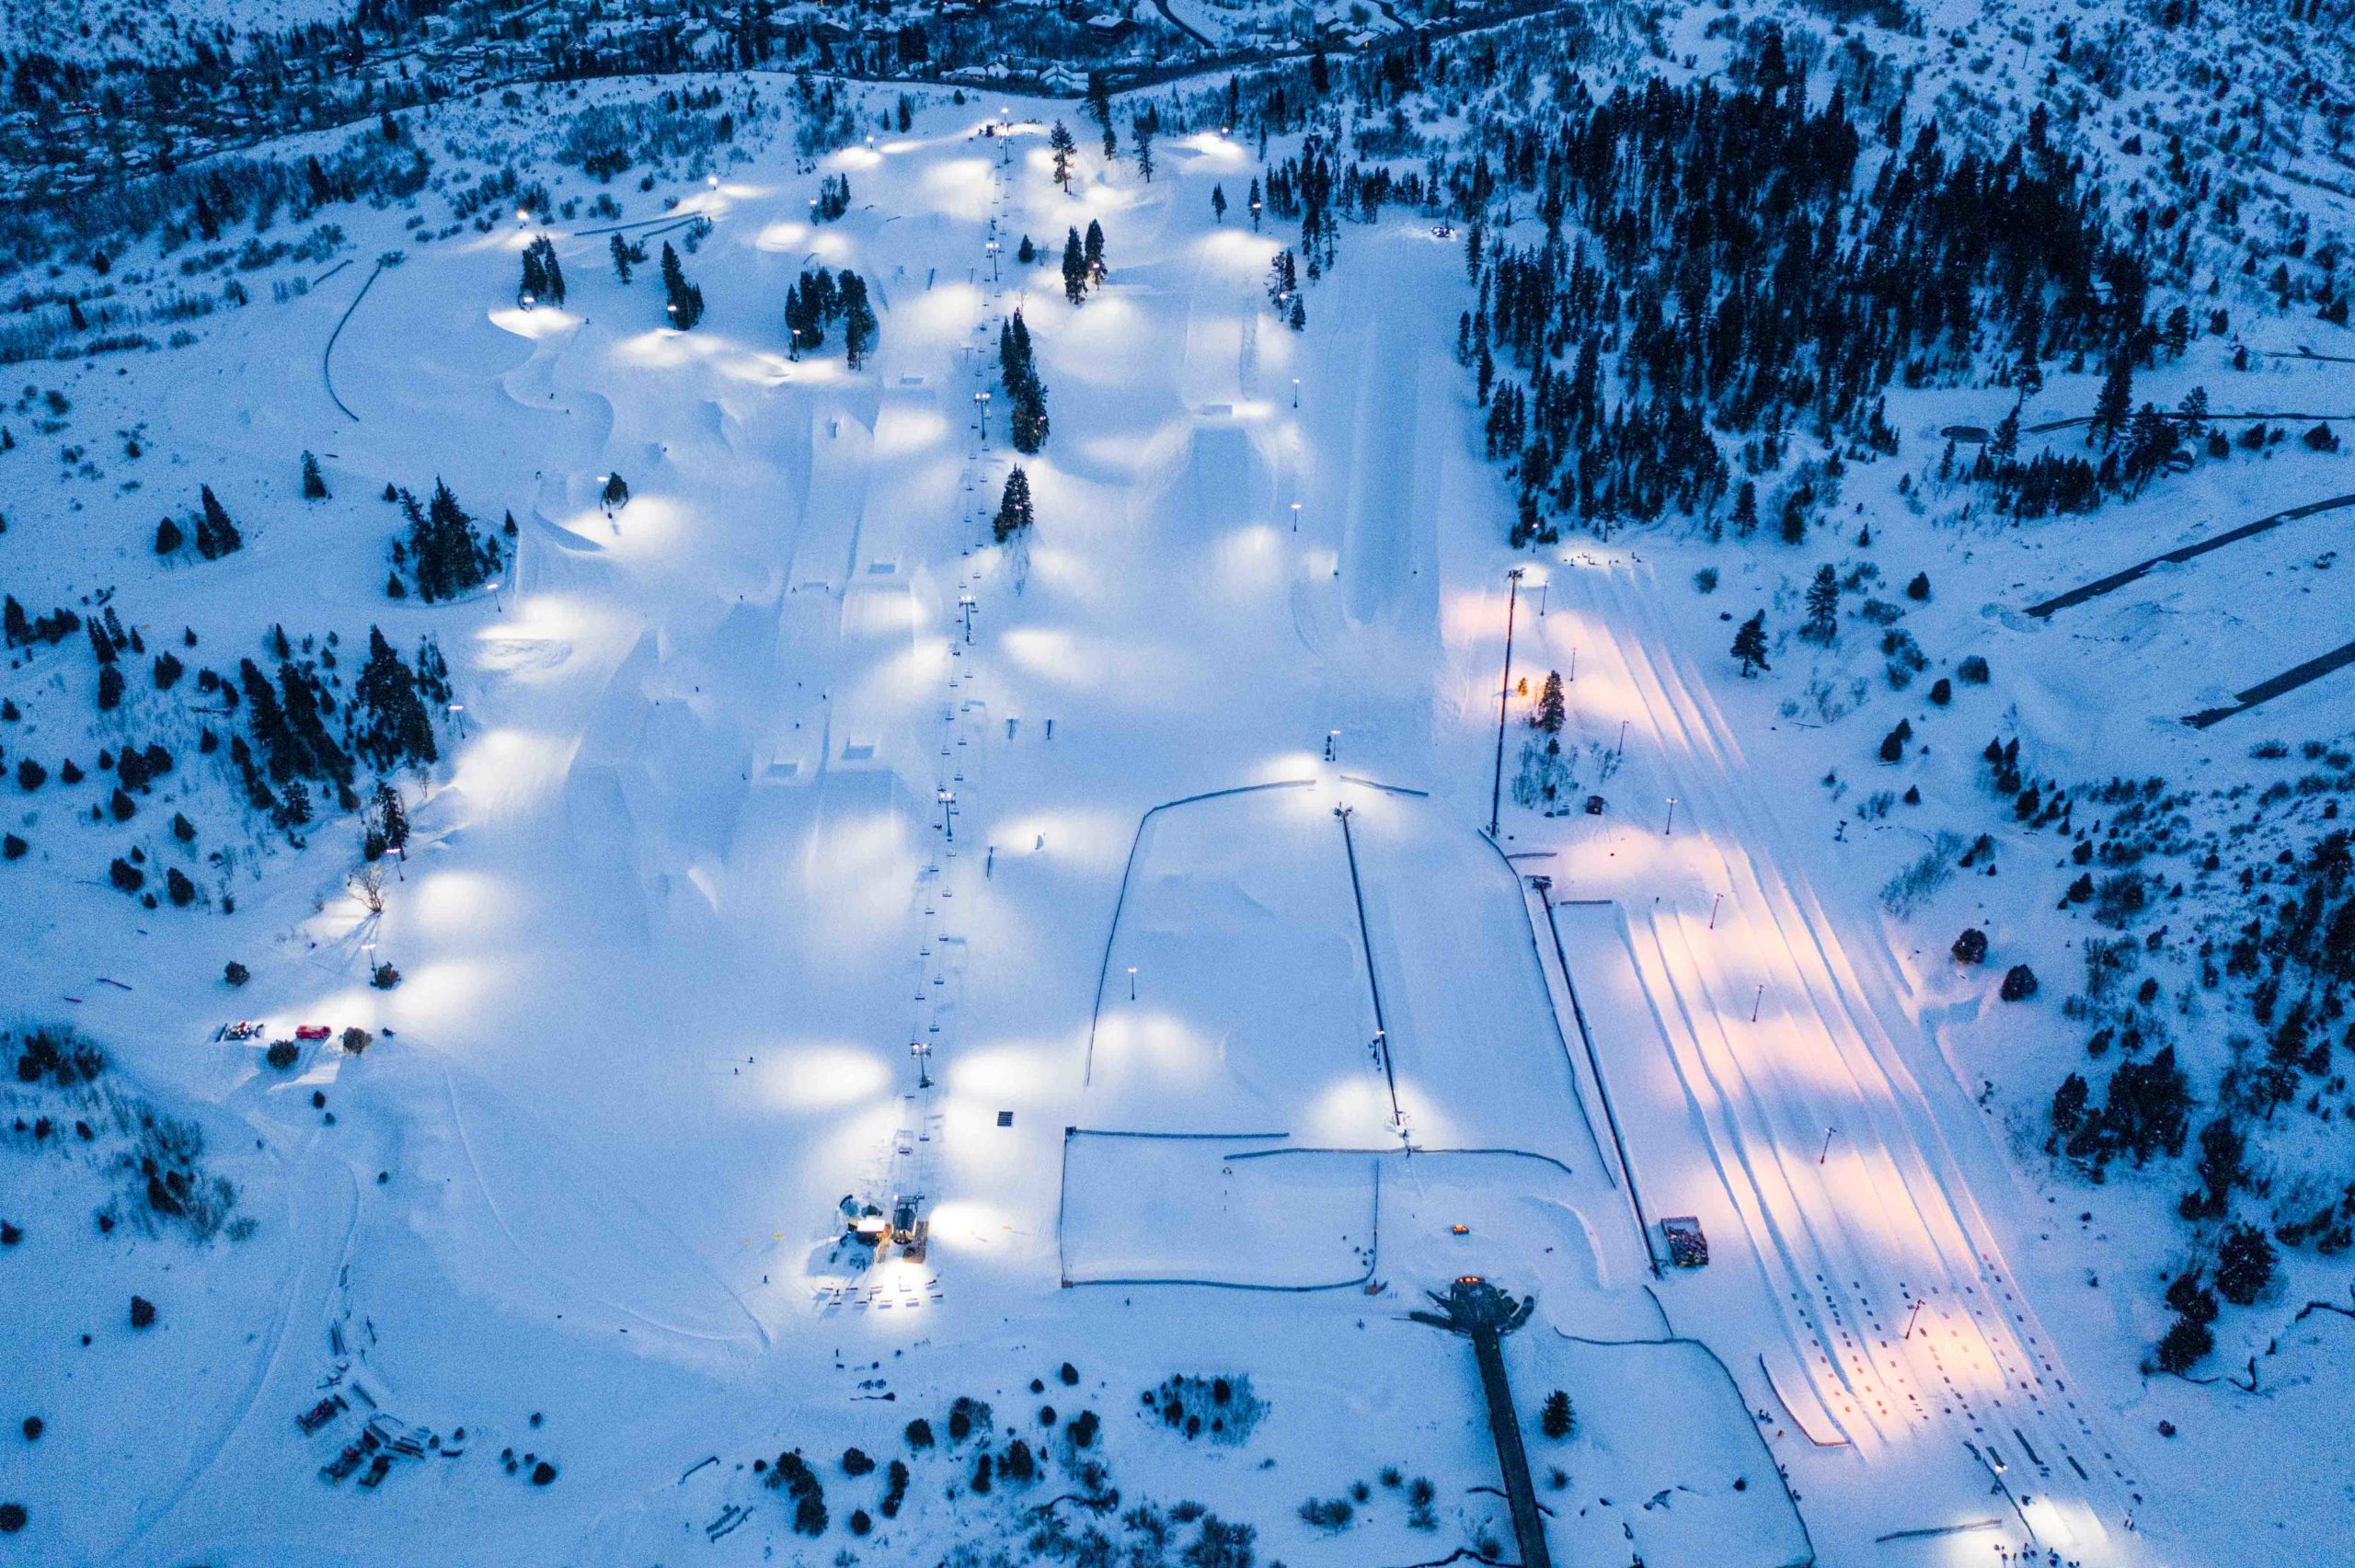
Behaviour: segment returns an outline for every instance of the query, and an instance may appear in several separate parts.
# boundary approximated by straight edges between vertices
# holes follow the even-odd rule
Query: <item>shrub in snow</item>
[[[117,857],[110,863],[109,874],[110,883],[119,890],[132,894],[139,891],[144,883],[144,873],[124,858]]]
[[[1086,1448],[1093,1444],[1100,1426],[1100,1421],[1095,1411],[1085,1411],[1067,1426],[1066,1431],[1074,1448]]]
[[[2228,1227],[2221,1242],[2215,1274],[2216,1288],[2227,1301],[2243,1306],[2251,1305],[2272,1280],[2276,1264],[2274,1244],[2261,1230],[2241,1221]]]
[[[29,845],[25,840],[12,832],[0,838],[0,856],[10,862],[22,858],[29,852]]]
[[[132,1328],[143,1330],[152,1326],[156,1320],[156,1309],[152,1302],[142,1297],[135,1295],[131,1299],[129,1317]]]
[[[864,1536],[869,1533],[872,1528],[872,1520],[864,1509],[855,1509],[848,1520],[849,1528],[855,1536]]]
[[[265,1059],[270,1067],[281,1071],[289,1070],[293,1067],[299,1057],[299,1048],[293,1039],[281,1039],[270,1044],[267,1050]]]
[[[1986,684],[1990,678],[1990,669],[1987,661],[1982,656],[1973,655],[1963,658],[1957,667],[1957,677],[1967,683]]]
[[[1061,1365],[1058,1375],[1061,1381],[1067,1386],[1075,1386],[1079,1380],[1079,1375],[1074,1366],[1068,1361]]]
[[[2000,998],[2006,1001],[2016,1001],[2032,997],[2039,989],[2039,982],[2030,967],[2023,963],[2013,967],[2006,972],[1999,991]]]
[[[377,965],[372,975],[370,985],[379,990],[390,990],[398,985],[401,979],[399,971],[388,962]]]
[[[23,1505],[13,1502],[0,1504],[0,1533],[15,1534],[23,1530],[29,1522],[29,1515]]]
[[[2181,1374],[2195,1365],[2210,1352],[2213,1345],[2213,1333],[2206,1324],[2180,1317],[2168,1330],[2160,1341],[2155,1352],[2155,1365],[2160,1371]]]
[[[1975,965],[1983,961],[1988,950],[1988,939],[1983,932],[1976,928],[1966,928],[1958,937],[1950,949],[1952,956],[1959,963]]]
[[[534,1463],[530,1475],[530,1482],[536,1486],[546,1486],[556,1479],[557,1474],[557,1469],[551,1462],[542,1459]]]
[[[927,1420],[919,1416],[910,1421],[904,1430],[904,1437],[909,1447],[913,1449],[925,1449],[933,1446],[935,1440],[933,1432]]]
[[[185,908],[194,899],[196,890],[190,879],[177,867],[167,868],[166,876],[167,895],[171,903],[176,907]]]
[[[1906,586],[1905,592],[1909,598],[1917,601],[1925,601],[1931,598],[1931,588],[1926,573],[1917,573]]]
[[[1348,1527],[1354,1516],[1354,1507],[1346,1498],[1320,1499],[1312,1498],[1303,1503],[1298,1510],[1300,1518],[1313,1527],[1330,1532],[1336,1532]]]
[[[231,960],[225,964],[224,973],[224,982],[233,987],[241,987],[250,979],[250,973],[247,967],[238,961]]]
[[[373,1039],[373,1033],[355,1025],[346,1027],[341,1034],[339,1042],[344,1051],[352,1055],[358,1055],[364,1051]]]
[[[1567,1439],[1575,1432],[1576,1417],[1569,1398],[1565,1391],[1557,1389],[1550,1392],[1544,1404],[1541,1416],[1541,1430],[1546,1437],[1556,1440]]]
[[[875,1461],[861,1449],[852,1446],[844,1451],[841,1460],[842,1468],[846,1475],[856,1477],[869,1473],[876,1468]]]

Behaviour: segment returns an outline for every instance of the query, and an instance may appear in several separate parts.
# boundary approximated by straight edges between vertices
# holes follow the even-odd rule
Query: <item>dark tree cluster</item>
[[[1000,380],[1008,399],[1010,436],[1017,450],[1033,455],[1042,448],[1049,432],[1049,418],[1045,405],[1045,389],[1037,371],[1031,338],[1018,308],[1002,328],[1000,342]]]
[[[531,241],[523,253],[519,300],[527,305],[544,302],[560,306],[565,303],[566,290],[562,270],[551,238],[543,235]]]
[[[791,358],[798,359],[803,350],[814,350],[823,346],[828,326],[838,320],[842,323],[847,363],[852,370],[861,368],[879,338],[879,323],[869,303],[867,286],[858,273],[846,269],[837,275],[823,267],[805,270],[795,284],[789,285],[784,312]]]
[[[1836,452],[1894,452],[1883,402],[1888,385],[1963,382],[1991,350],[2028,370],[2053,354],[2147,355],[2156,337],[2144,316],[2148,285],[2138,256],[2108,239],[2100,206],[2077,167],[2032,133],[1996,157],[1947,154],[1931,124],[1908,136],[1899,109],[1869,130],[1852,121],[1842,85],[1811,109],[1803,77],[1768,29],[1744,89],[1651,81],[1597,102],[1578,91],[1565,109],[1489,126],[1477,154],[1448,173],[1454,204],[1473,223],[1465,245],[1479,299],[1459,326],[1459,355],[1478,369],[1498,455],[1517,460],[1527,515],[1649,521],[1670,511],[1712,509],[1731,478],[1715,430],[1748,439],[1742,461],[1760,471],[1779,466],[1787,431],[1806,429]],[[1528,248],[1486,247],[1480,222],[1493,195],[1509,187],[1532,194],[1546,236]],[[1497,385],[1499,359],[1525,372],[1528,385]],[[1883,151],[1866,164],[1868,133]]]
[[[394,493],[408,522],[406,536],[392,544],[394,570],[386,588],[390,598],[404,599],[412,586],[422,601],[432,603],[464,595],[489,580],[505,564],[500,538],[477,527],[476,520],[465,511],[445,483],[437,478],[431,501],[421,506],[411,492],[401,488]]]
[[[666,239],[661,249],[661,275],[665,292],[668,324],[680,330],[690,330],[699,322],[705,308],[701,289],[686,280],[683,267],[672,246]]]

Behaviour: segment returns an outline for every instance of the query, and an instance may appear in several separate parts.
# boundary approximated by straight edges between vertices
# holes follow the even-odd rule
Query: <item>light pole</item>
[[[1130,986],[1130,999],[1133,1003],[1138,1000],[1137,986],[1137,966],[1132,965],[1127,967],[1127,971]]]
[[[1913,1301],[1905,1330],[1901,1337],[1909,1340],[1913,1330],[1924,1299],[1917,1297]]]
[[[920,1039],[910,1042],[911,1054],[917,1062],[919,1070],[918,1089],[928,1089],[933,1086],[933,1081],[929,1079],[928,1068],[929,1047]]]
[[[1626,738],[1629,721],[1623,718],[1616,749],[1619,755],[1624,757]]]
[[[465,707],[463,704],[454,702],[448,704],[448,711],[456,726],[462,739],[465,738]]]
[[[954,794],[945,786],[937,789],[937,799],[941,807],[943,831],[947,841],[953,844],[953,821]]]
[[[1292,406],[1296,410],[1300,406],[1299,396],[1300,378],[1295,377],[1292,379]]]
[[[1722,892],[1713,894],[1712,910],[1708,924],[1708,929],[1714,930],[1720,903],[1723,896]]]
[[[1753,1011],[1751,1022],[1754,1024],[1758,1021],[1763,1004],[1763,982],[1758,985],[1756,994],[1753,1001]]]
[[[970,647],[972,641],[972,618],[976,604],[975,597],[970,591],[959,594],[959,603],[964,624],[964,641]]]
[[[1501,763],[1511,683],[1511,650],[1518,587],[1525,568],[1517,567],[1509,570],[1509,594],[1508,623],[1503,677],[1499,693],[1499,711],[1492,783],[1492,806],[1488,834],[1493,841],[1500,834]]]
[[[1667,797],[1668,813],[1664,837],[1672,837],[1673,821],[1675,807],[1677,804],[1677,797],[1671,796]]]
[[[1833,1127],[1827,1126],[1822,1147],[1819,1158],[1819,1166],[1823,1165],[1828,1158],[1829,1145],[1834,1131]]]
[[[1301,504],[1295,501],[1290,507],[1292,517],[1292,532],[1297,533],[1300,521]]]

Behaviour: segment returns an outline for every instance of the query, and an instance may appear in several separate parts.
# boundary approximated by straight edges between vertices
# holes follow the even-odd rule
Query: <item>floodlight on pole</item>
[[[1509,585],[1508,622],[1503,678],[1499,693],[1499,710],[1492,784],[1492,803],[1488,834],[1492,841],[1499,837],[1500,829],[1501,765],[1511,685],[1511,653],[1518,589],[1525,569],[1516,566],[1508,572]]]
[[[1130,1000],[1133,1002],[1138,1000],[1137,984],[1137,966],[1131,965],[1126,967],[1130,986]]]
[[[1678,797],[1667,796],[1668,813],[1663,837],[1672,837],[1674,814]]]

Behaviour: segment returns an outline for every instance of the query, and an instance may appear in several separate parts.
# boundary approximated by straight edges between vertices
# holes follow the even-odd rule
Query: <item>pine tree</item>
[[[2088,429],[2088,444],[2113,445],[2125,429],[2131,408],[2131,366],[2127,355],[2121,351],[2112,361],[2097,397]]]
[[[693,329],[704,312],[704,303],[699,288],[687,282],[675,250],[666,240],[661,250],[661,269],[666,298],[666,311],[672,326],[682,331]]]
[[[404,803],[396,787],[388,780],[379,780],[373,807],[377,828],[388,851],[398,853],[405,859],[405,849],[410,831]],[[430,761],[433,753],[429,750],[422,754]],[[426,738],[430,745],[431,738],[430,728]]]
[[[170,555],[179,550],[186,542],[182,530],[175,520],[166,517],[158,522],[154,543],[155,553],[160,555]],[[11,635],[10,642],[12,647],[16,639]]]
[[[1153,181],[1155,170],[1153,145],[1157,129],[1154,117],[1142,114],[1132,121],[1132,143],[1141,177],[1147,185]]]
[[[1840,590],[1836,574],[1832,565],[1827,563],[1820,567],[1806,593],[1807,614],[1801,634],[1827,647],[1837,639],[1837,622]]]
[[[1099,282],[1106,269],[1105,258],[1105,235],[1099,221],[1092,219],[1084,236],[1083,250],[1089,282]]]
[[[1081,239],[1075,227],[1068,231],[1062,261],[1062,274],[1067,301],[1074,304],[1080,303],[1084,295],[1087,280],[1087,269]]]
[[[2237,1222],[2227,1228],[2220,1242],[2215,1276],[2216,1289],[2226,1300],[2240,1306],[2251,1305],[2271,1281],[2276,1266],[2276,1249],[2264,1231],[2249,1224]]]
[[[1563,681],[1558,671],[1549,671],[1542,691],[1533,721],[1535,727],[1549,735],[1558,735],[1566,720],[1566,704]]]
[[[614,268],[619,281],[625,285],[630,282],[632,274],[631,265],[634,258],[632,247],[618,233],[611,237],[610,250]]]
[[[1565,1391],[1557,1389],[1549,1393],[1544,1403],[1541,1415],[1541,1430],[1547,1438],[1557,1441],[1567,1439],[1575,1432],[1576,1417],[1569,1398]]]
[[[1220,185],[1214,183],[1211,198],[1211,203],[1214,216],[1214,222],[1222,224],[1228,206],[1227,200]]]
[[[1745,678],[1752,678],[1757,670],[1769,669],[1766,641],[1763,627],[1763,612],[1760,611],[1741,624],[1732,644],[1731,656],[1740,663],[1740,673]]]
[[[1054,121],[1050,133],[1050,147],[1052,153],[1055,181],[1068,192],[1072,169],[1072,160],[1075,153],[1075,141],[1064,122],[1059,119]]]
[[[369,657],[353,686],[353,747],[362,758],[380,772],[409,762],[428,763],[438,760],[438,750],[428,713],[418,692],[412,672],[376,627],[371,626]]]
[[[302,471],[301,485],[302,494],[306,500],[327,498],[329,493],[317,460],[312,452],[305,451],[302,455]]]
[[[195,530],[195,544],[200,555],[207,561],[220,558],[241,548],[241,535],[209,486],[201,486],[201,510]]]
[[[879,323],[868,301],[867,289],[862,278],[854,271],[845,270],[841,276],[838,297],[844,321],[844,332],[847,363],[850,369],[856,370],[863,366],[879,337]]]
[[[1009,473],[993,524],[993,534],[996,543],[1005,544],[1017,535],[1027,533],[1035,521],[1029,485],[1025,471],[1017,464]]]

